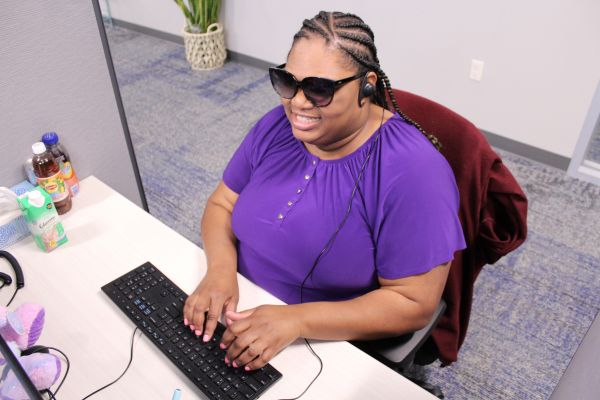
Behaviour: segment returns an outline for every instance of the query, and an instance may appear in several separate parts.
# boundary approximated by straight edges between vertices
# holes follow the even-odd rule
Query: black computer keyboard
[[[196,336],[184,325],[182,311],[187,295],[154,266],[149,261],[104,286],[102,290],[146,335],[167,357],[175,365],[210,399],[220,400],[233,399],[256,399],[283,375],[269,364],[259,370],[247,372],[241,368],[234,368],[225,364],[224,360],[226,352],[219,347],[219,341],[225,328],[220,322],[212,339],[206,343]]]

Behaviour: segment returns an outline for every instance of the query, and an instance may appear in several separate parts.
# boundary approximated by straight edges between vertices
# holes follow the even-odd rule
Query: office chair
[[[474,281],[485,264],[492,264],[524,242],[527,231],[526,217],[527,213],[527,200],[520,186],[478,128],[460,115],[437,103],[409,92],[393,89],[394,95],[401,111],[427,131],[436,136],[443,145],[441,152],[447,160],[454,173],[460,196],[459,216],[465,237],[467,248],[455,254],[441,301],[430,323],[419,331],[393,338],[371,341],[355,341],[351,343],[428,390],[438,397],[443,398],[441,390],[410,376],[409,371],[413,365],[427,365],[439,358],[444,366],[456,361],[458,351],[465,337],[471,308]],[[388,104],[392,104],[388,97]]]

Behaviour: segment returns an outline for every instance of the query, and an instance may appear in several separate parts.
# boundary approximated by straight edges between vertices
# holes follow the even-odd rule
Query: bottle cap
[[[37,190],[33,190],[29,192],[27,192],[27,194],[29,203],[35,207],[39,208],[43,206],[45,202],[44,196]]]
[[[37,142],[32,145],[32,150],[35,155],[39,155],[44,153],[46,151],[46,147],[44,143],[40,142]]]
[[[45,145],[48,146],[55,144],[58,142],[58,135],[54,132],[48,132],[43,135],[41,140],[42,140]]]

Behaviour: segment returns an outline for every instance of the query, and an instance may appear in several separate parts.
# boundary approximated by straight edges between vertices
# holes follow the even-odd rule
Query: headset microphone
[[[6,274],[7,273],[0,272],[0,281],[4,282],[3,283],[3,286],[8,285],[9,285],[12,283],[12,279],[10,275]]]
[[[24,278],[22,270],[19,264],[13,255],[6,251],[0,250],[0,258],[6,258],[8,262],[9,262],[15,273],[17,289],[20,289],[24,287]],[[4,281],[8,285],[13,279],[9,279],[10,282],[6,282],[6,278],[0,275],[0,279]]]
[[[19,290],[24,287],[24,279],[23,272],[19,264],[12,254],[11,254],[6,251],[0,250],[0,257],[6,258],[15,272],[16,283],[16,287],[14,292],[12,296],[6,305],[6,307],[10,306],[16,295]],[[4,281],[4,285],[9,285],[12,281],[11,277],[3,273],[0,276],[0,280]]]

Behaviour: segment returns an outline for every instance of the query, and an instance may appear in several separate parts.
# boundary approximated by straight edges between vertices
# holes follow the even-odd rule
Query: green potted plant
[[[224,63],[226,56],[226,52],[223,27],[218,21],[218,17],[221,4],[221,0],[174,0],[183,12],[186,22],[183,31],[183,35],[186,54],[186,58],[194,70],[207,70],[221,67]]]

